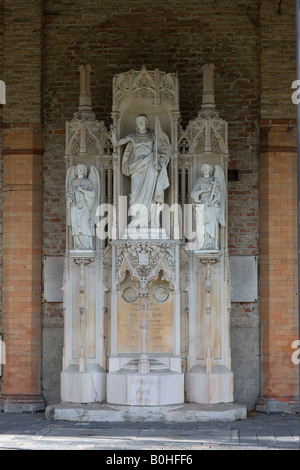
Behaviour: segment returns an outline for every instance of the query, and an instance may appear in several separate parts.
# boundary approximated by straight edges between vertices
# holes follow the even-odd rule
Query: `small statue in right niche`
[[[196,230],[196,250],[220,250],[220,245],[219,237],[220,227],[225,225],[226,186],[224,172],[220,165],[215,165],[214,169],[209,163],[204,163],[201,167],[201,175],[194,187],[191,195],[195,212]]]

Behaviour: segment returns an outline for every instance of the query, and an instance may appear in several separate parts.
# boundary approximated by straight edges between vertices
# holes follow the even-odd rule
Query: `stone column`
[[[148,289],[141,289],[139,293],[140,302],[141,310],[141,322],[140,326],[141,330],[141,349],[138,366],[138,373],[148,374],[150,371],[150,365],[149,358],[147,352],[147,328],[148,330],[147,317],[148,303],[150,295]]]
[[[41,337],[41,246],[42,228],[41,223],[42,201],[42,128],[16,128],[5,129],[4,136],[4,194],[3,217],[3,264],[2,301],[2,324],[3,338],[6,348],[6,363],[3,367],[2,396],[2,407],[4,411],[33,411],[41,409],[44,405],[40,395]]]
[[[3,260],[2,309],[2,330],[6,351],[6,363],[3,367],[2,391],[0,408],[5,411],[21,412],[43,410],[44,404],[41,394],[41,262],[42,228],[42,178],[43,132],[41,123],[42,17],[42,1],[13,2],[4,0],[4,56],[3,60],[4,78],[6,85],[6,103],[4,107],[4,170],[3,181],[4,193],[3,216]],[[22,28],[15,26],[22,23]]]

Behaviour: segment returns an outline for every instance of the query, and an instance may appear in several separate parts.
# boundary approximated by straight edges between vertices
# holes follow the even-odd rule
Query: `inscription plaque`
[[[172,353],[173,308],[172,293],[167,284],[160,280],[152,283],[150,290],[150,295],[148,304],[147,325],[148,323],[147,338],[147,349],[148,353]],[[124,281],[119,294],[119,314],[118,319],[119,353],[139,353],[141,348],[141,332],[140,328],[141,320],[141,315],[140,302],[136,287],[132,285],[132,281]]]

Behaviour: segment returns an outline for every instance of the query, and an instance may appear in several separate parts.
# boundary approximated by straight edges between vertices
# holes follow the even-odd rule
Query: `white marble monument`
[[[164,407],[170,405],[183,405],[187,402],[205,405],[233,402],[233,375],[231,369],[230,333],[230,268],[227,238],[227,169],[229,157],[227,123],[220,118],[216,109],[214,91],[214,65],[208,64],[203,67],[203,101],[198,116],[183,129],[180,122],[178,77],[176,73],[165,73],[157,69],[149,71],[144,67],[139,71],[132,70],[115,76],[113,80],[112,123],[108,131],[103,122],[97,121],[91,107],[89,66],[80,66],[80,95],[78,111],[66,126],[66,191],[67,241],[64,272],[65,337],[63,370],[61,376],[61,401],[81,404],[98,402],[120,407]]]

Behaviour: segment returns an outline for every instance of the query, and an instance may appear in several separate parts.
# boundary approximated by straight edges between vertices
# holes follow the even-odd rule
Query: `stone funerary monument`
[[[227,123],[220,118],[215,106],[214,87],[214,65],[208,64],[203,67],[203,100],[198,116],[183,129],[180,123],[179,90],[177,74],[143,68],[139,71],[132,70],[115,76],[113,80],[112,124],[107,127],[96,119],[90,101],[90,66],[80,66],[80,98],[78,111],[66,126],[66,183],[67,239],[63,284],[65,315],[63,370],[61,376],[61,402],[83,404],[96,402],[126,406],[159,406],[181,404],[189,402],[207,405],[233,402],[233,376],[231,369],[230,332],[230,271],[227,244],[227,180],[228,152]]]

